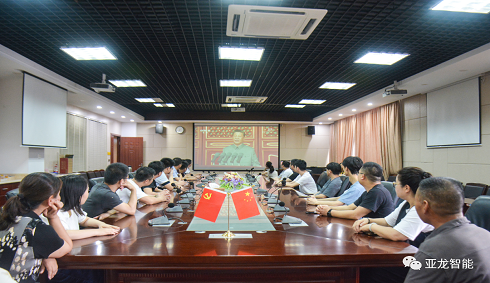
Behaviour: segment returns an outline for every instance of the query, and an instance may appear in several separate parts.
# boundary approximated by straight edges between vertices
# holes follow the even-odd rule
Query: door
[[[143,166],[143,137],[120,137],[120,162],[132,167],[132,171],[136,171],[139,167]]]
[[[110,162],[111,164],[113,163],[120,162],[120,135],[112,134],[111,132],[111,158]]]

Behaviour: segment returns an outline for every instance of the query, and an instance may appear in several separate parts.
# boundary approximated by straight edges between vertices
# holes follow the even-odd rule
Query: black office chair
[[[103,183],[104,181],[104,177],[98,177],[96,178],[91,178],[89,181],[89,189],[91,190],[93,186],[94,186],[99,183]]]
[[[489,185],[477,183],[467,183],[464,188],[464,197],[466,198],[470,198],[475,199],[481,195],[483,195],[486,191]]]
[[[18,188],[11,190],[6,193],[6,200],[19,194],[19,188]]]
[[[471,205],[467,211],[465,215],[468,220],[472,223],[489,231],[490,231],[490,196],[483,195],[478,197]]]
[[[387,181],[390,182],[395,182],[396,180],[396,176],[389,176]]]
[[[397,203],[398,198],[396,194],[395,187],[393,183],[394,182],[382,181],[381,182],[381,183],[390,193],[392,197],[393,202],[394,204]]]
[[[323,185],[327,182],[329,178],[326,171],[325,171],[321,173],[316,183],[317,183],[317,189],[320,190],[322,189]]]
[[[350,188],[351,184],[349,180],[346,176],[340,176],[341,178],[342,182],[340,190],[337,193],[334,197],[338,197],[342,195],[344,192]],[[346,177],[347,178],[343,178],[342,180],[342,177]]]

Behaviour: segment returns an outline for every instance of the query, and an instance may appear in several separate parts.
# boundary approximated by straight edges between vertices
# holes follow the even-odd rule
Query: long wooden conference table
[[[333,218],[306,213],[306,199],[300,197],[293,191],[284,191],[279,198],[291,209],[288,215],[302,219],[309,226],[293,227],[288,224],[274,224],[275,231],[262,232],[252,231],[239,233],[251,233],[253,238],[249,239],[209,239],[209,234],[214,232],[200,232],[186,231],[189,224],[180,224],[176,221],[171,227],[150,227],[147,220],[164,215],[162,211],[166,204],[139,207],[136,216],[126,216],[119,219],[109,219],[108,222],[123,228],[120,234],[110,237],[97,237],[74,241],[74,248],[69,254],[58,260],[59,268],[74,269],[105,269],[105,282],[349,282],[359,282],[359,273],[361,267],[403,266],[402,259],[406,256],[414,254],[418,249],[404,242],[395,242],[367,235],[354,233],[351,220]],[[193,219],[193,212],[184,211],[181,218],[188,223]],[[274,213],[267,213],[267,217],[274,223]],[[263,210],[267,212],[267,205],[261,205]]]

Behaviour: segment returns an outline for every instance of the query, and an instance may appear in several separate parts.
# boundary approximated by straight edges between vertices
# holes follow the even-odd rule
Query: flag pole
[[[235,236],[230,230],[230,223],[229,225],[230,219],[230,203],[231,193],[229,192],[227,192],[228,200],[228,228],[227,232],[225,232],[222,236],[225,238],[230,239],[234,237]]]

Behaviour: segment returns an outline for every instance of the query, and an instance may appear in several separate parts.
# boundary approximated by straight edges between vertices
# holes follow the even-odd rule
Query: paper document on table
[[[308,224],[303,221],[300,223],[295,224],[291,223],[289,224],[290,226],[297,227],[308,226]]]

